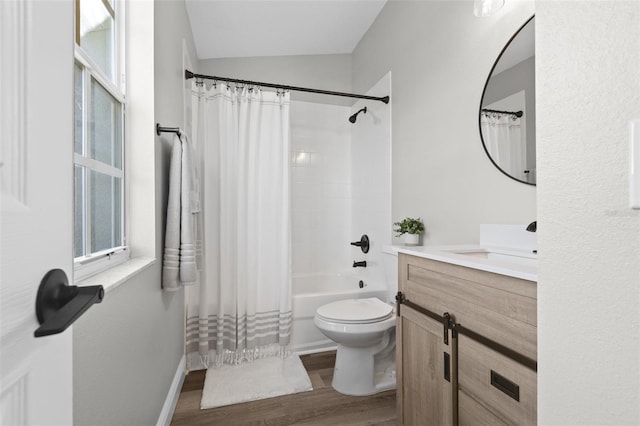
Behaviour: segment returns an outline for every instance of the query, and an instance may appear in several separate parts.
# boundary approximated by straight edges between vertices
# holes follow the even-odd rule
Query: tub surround
[[[291,171],[292,269],[293,277],[320,274],[335,274],[348,270],[351,266],[351,247],[348,243],[354,239],[350,229],[352,197],[351,184],[351,124],[346,120],[351,112],[348,107],[305,102],[291,101]]]

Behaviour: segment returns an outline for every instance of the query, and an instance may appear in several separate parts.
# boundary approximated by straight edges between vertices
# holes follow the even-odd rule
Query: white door
[[[43,276],[51,269],[61,268],[71,280],[73,269],[72,248],[73,226],[73,31],[74,25],[73,4],[72,0],[0,0],[0,161],[1,209],[0,288],[0,424],[5,425],[39,424],[48,425],[72,425],[72,328],[61,334],[38,338],[33,337],[38,324],[35,313],[36,292]]]

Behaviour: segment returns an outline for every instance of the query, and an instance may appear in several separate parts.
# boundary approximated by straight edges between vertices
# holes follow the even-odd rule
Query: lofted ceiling
[[[385,4],[386,0],[225,0],[185,0],[186,6],[199,59],[247,57],[296,55],[350,54],[371,25]]]

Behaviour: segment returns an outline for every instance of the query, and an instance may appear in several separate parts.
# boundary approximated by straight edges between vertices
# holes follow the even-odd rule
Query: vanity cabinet
[[[399,279],[397,343],[398,409],[400,424],[505,425],[536,425],[536,364],[537,345],[536,282],[402,253],[399,257]],[[448,363],[449,373],[445,374],[445,363]]]

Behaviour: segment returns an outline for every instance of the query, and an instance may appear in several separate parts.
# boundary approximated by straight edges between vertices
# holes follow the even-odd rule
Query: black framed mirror
[[[510,178],[529,185],[536,185],[535,82],[535,19],[533,15],[509,40],[498,56],[487,78],[480,103],[479,120],[479,130],[484,149],[492,163],[504,174]]]

